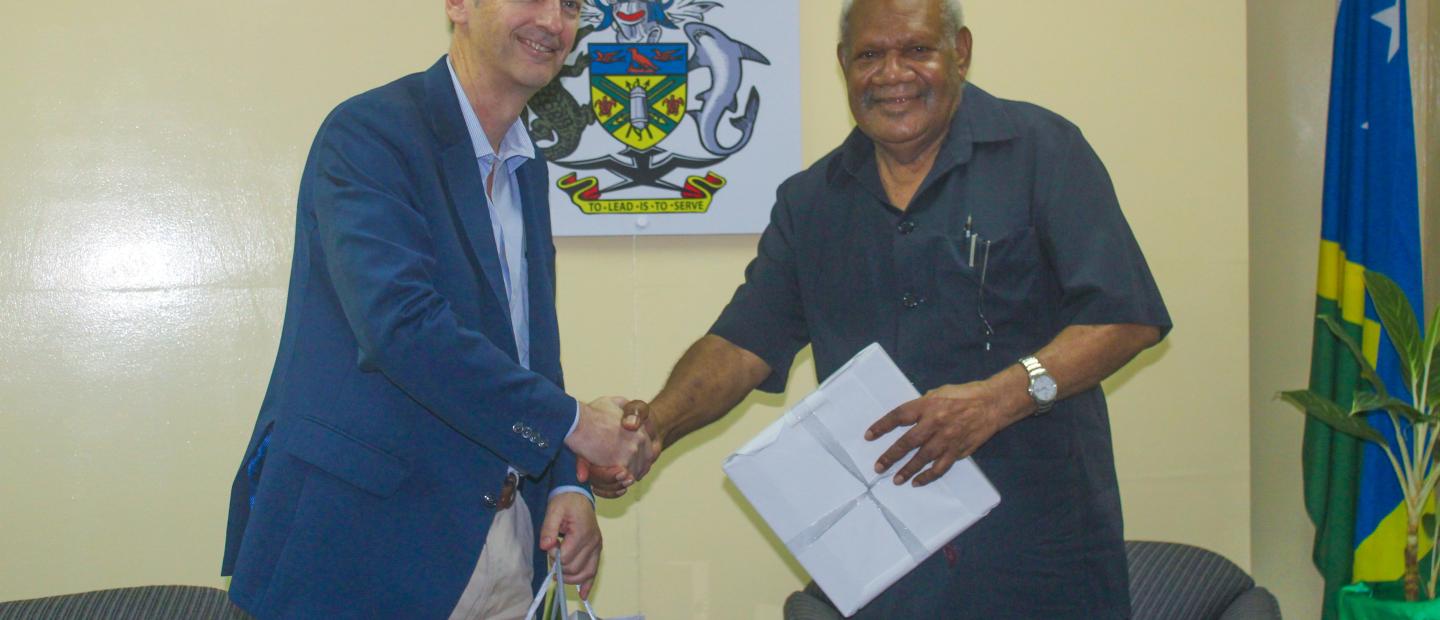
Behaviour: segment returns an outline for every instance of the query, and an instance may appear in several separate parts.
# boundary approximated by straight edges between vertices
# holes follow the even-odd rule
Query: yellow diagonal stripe
[[[1363,323],[1361,347],[1363,354],[1372,367],[1377,366],[1382,326],[1377,321],[1366,318]]]
[[[1337,302],[1341,310],[1342,317],[1345,321],[1355,325],[1361,325],[1364,319],[1365,298],[1364,281],[1365,267],[1361,264],[1350,262],[1341,247],[1335,242],[1322,240],[1317,276],[1317,293],[1320,297]]]
[[[1357,546],[1354,556],[1353,581],[1393,581],[1402,577],[1404,570],[1404,544],[1407,526],[1405,505],[1401,503]],[[1421,527],[1419,533],[1419,547],[1416,557],[1423,558],[1435,546],[1429,532]]]
[[[1340,276],[1345,260],[1338,243],[1322,240],[1320,247],[1320,254],[1317,283],[1317,294],[1322,298],[1333,301],[1338,301],[1342,281]]]
[[[1343,319],[1347,322],[1353,324],[1360,324],[1364,321],[1365,301],[1364,276],[1365,266],[1345,260],[1344,266],[1342,290],[1339,302]]]

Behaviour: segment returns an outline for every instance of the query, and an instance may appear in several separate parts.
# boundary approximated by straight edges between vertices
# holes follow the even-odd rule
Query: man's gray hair
[[[942,24],[946,43],[953,47],[956,42],[957,33],[964,26],[963,11],[960,0],[938,0],[941,5]],[[841,46],[848,50],[848,33],[849,17],[854,4],[855,0],[842,0],[842,4],[839,22],[839,38]]]

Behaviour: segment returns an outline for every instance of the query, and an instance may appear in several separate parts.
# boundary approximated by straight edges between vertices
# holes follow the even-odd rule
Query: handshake
[[[581,482],[590,482],[594,493],[603,497],[616,498],[624,494],[627,488],[645,476],[662,450],[662,443],[646,402],[618,397],[603,397],[581,406],[577,424],[565,443],[578,457],[577,476]]]

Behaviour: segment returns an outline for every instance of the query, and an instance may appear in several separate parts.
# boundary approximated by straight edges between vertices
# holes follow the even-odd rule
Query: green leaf
[[[1418,410],[1410,404],[1394,398],[1386,397],[1382,402],[1378,408],[1397,415],[1404,417],[1413,424],[1433,421],[1430,417]]]
[[[1432,348],[1427,393],[1428,403],[1428,407],[1432,410],[1440,407],[1440,347]]]
[[[1422,518],[1422,527],[1424,532],[1435,532],[1436,516],[1434,513],[1425,513]]]
[[[1386,397],[1381,396],[1372,392],[1356,391],[1353,397],[1350,415],[1354,415],[1365,412],[1381,409],[1384,407]]]
[[[1365,284],[1378,315],[1385,330],[1400,356],[1400,367],[1406,386],[1414,385],[1414,378],[1423,367],[1423,361],[1421,357],[1421,340],[1417,319],[1407,297],[1395,282],[1383,274],[1367,269],[1365,273]]]
[[[1317,315],[1318,319],[1322,321],[1335,336],[1345,345],[1357,362],[1361,376],[1370,384],[1376,393],[1383,397],[1388,397],[1388,392],[1383,382],[1378,375],[1374,367],[1364,355],[1360,346],[1334,317],[1326,315]]]
[[[1383,446],[1385,441],[1382,435],[1368,424],[1363,418],[1349,415],[1338,405],[1331,400],[1309,390],[1294,390],[1280,393],[1280,397],[1336,431]]]
[[[1440,406],[1440,306],[1436,310],[1431,320],[1425,347],[1428,352],[1429,366],[1427,403],[1420,403],[1432,409]]]
[[[1430,421],[1423,413],[1419,411],[1409,403],[1387,396],[1380,396],[1372,392],[1356,392],[1353,398],[1350,414],[1352,416],[1366,412],[1383,410],[1403,417],[1413,424]]]

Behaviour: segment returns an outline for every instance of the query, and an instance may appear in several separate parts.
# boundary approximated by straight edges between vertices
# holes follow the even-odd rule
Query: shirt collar
[[[465,93],[452,64],[447,56],[446,63],[462,113],[465,125],[473,146],[476,158],[482,160],[488,157],[495,157],[508,163],[512,171],[517,166],[535,157],[535,147],[522,122],[517,118],[507,131],[500,144],[500,151],[498,155],[492,148]]]

